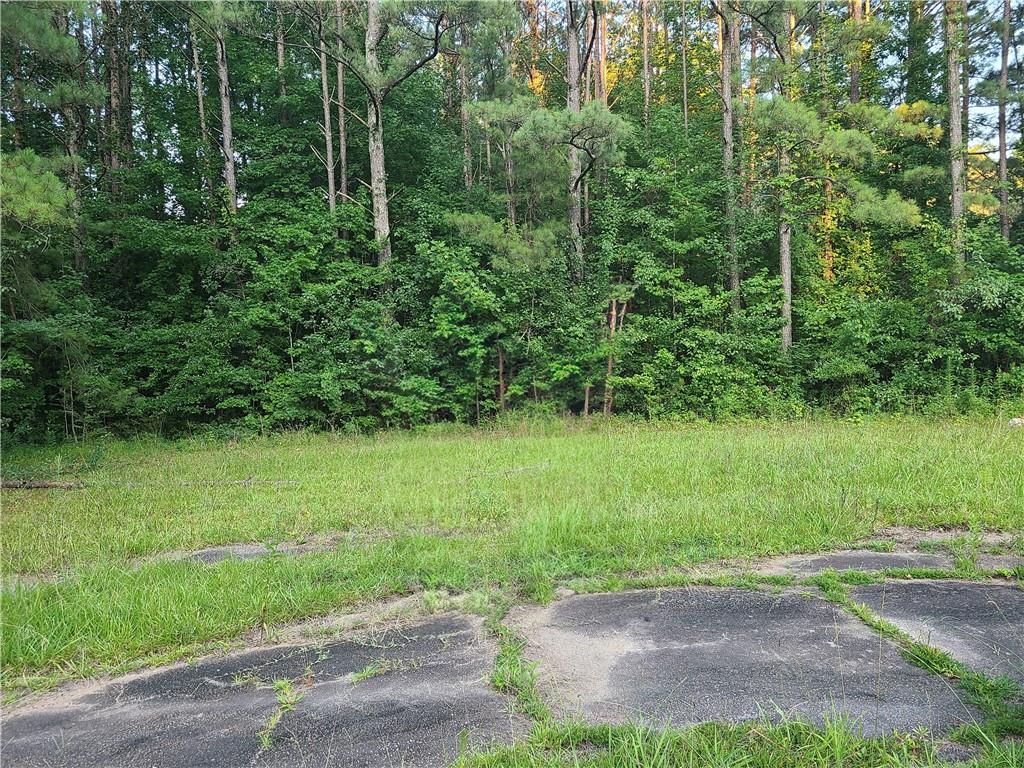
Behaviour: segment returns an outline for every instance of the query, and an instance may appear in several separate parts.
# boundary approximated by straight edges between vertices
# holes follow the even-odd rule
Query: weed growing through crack
[[[366,680],[392,672],[408,668],[410,665],[400,659],[388,658],[381,658],[372,662],[362,669],[356,672],[352,673],[350,679],[353,684],[357,684]]]
[[[271,685],[276,694],[277,706],[264,727],[257,734],[262,749],[269,749],[272,745],[274,732],[279,724],[284,714],[294,710],[304,695],[296,690],[293,681],[285,678],[272,681]]]
[[[1006,677],[992,678],[972,670],[943,651],[916,641],[897,627],[876,614],[866,605],[852,601],[843,586],[826,578],[820,586],[828,599],[839,604],[882,636],[897,644],[903,657],[910,663],[950,681],[963,691],[967,702],[985,714],[985,719],[958,730],[962,739],[971,743],[996,744],[1007,738],[1024,736],[1024,692],[1019,684]]]
[[[502,625],[494,627],[498,639],[499,649],[492,673],[491,683],[496,690],[513,696],[519,708],[535,722],[546,722],[551,720],[551,713],[537,691],[536,676],[536,664],[526,660],[524,655],[525,641],[512,630]]]

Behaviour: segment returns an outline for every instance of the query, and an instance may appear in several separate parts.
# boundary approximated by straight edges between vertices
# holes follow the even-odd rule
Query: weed
[[[270,686],[276,693],[277,706],[268,719],[263,729],[257,732],[260,743],[261,749],[265,750],[271,748],[274,733],[285,713],[293,711],[305,695],[297,691],[293,681],[288,679],[277,679],[270,682]]]
[[[351,674],[350,679],[353,684],[357,684],[366,680],[395,671],[407,668],[410,665],[400,659],[386,658],[381,658],[376,660],[357,672]]]
[[[499,646],[499,650],[492,673],[492,684],[497,690],[514,696],[520,709],[536,722],[545,722],[551,719],[550,711],[539,695],[536,685],[536,664],[527,661],[522,653],[526,642],[514,632],[506,627],[499,625],[496,629]]]

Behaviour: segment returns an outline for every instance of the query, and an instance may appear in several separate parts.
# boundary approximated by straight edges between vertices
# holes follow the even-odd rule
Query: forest
[[[1024,404],[1024,170],[1017,141],[1024,130],[1024,4],[1007,0],[496,0],[490,2],[77,0],[2,4],[2,434],[15,442],[53,441],[101,434],[263,431],[306,427],[360,432],[444,421],[479,423],[509,412],[712,419],[891,412],[958,413]]]

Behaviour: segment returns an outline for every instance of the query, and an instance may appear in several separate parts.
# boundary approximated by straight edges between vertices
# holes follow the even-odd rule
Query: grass
[[[1024,433],[997,421],[942,422],[908,419],[672,426],[598,419],[548,422],[474,430],[450,428],[364,437],[292,434],[229,442],[140,440],[5,451],[6,477],[80,477],[87,485],[80,491],[3,491],[2,573],[62,573],[61,582],[4,591],[0,660],[4,684],[50,685],[57,678],[120,670],[153,658],[164,660],[211,642],[228,642],[247,631],[395,595],[427,590],[497,594],[503,599],[548,600],[558,584],[574,579],[606,586],[675,583],[671,570],[721,558],[815,551],[849,545],[885,525],[939,526],[1022,531],[1024,521]],[[157,552],[249,541],[294,541],[337,530],[361,532],[329,552],[202,565],[189,562],[136,562]],[[665,577],[620,576],[661,572]]]
[[[268,719],[264,727],[257,734],[260,741],[261,749],[266,750],[272,746],[274,733],[281,720],[286,713],[294,710],[304,695],[296,690],[293,681],[286,679],[278,679],[271,682],[271,686],[276,694],[277,706]]]
[[[1024,516],[1024,432],[995,421],[940,422],[900,419],[852,423],[825,421],[672,427],[628,422],[554,422],[520,428],[383,434],[373,437],[291,434],[232,442],[142,440],[5,451],[4,474],[11,477],[79,476],[89,487],[75,491],[12,491],[4,492],[3,573],[60,571],[102,561],[120,563],[155,552],[232,542],[295,540],[320,532],[352,529],[390,532],[412,529],[493,537],[496,531],[529,530],[538,538],[603,538],[633,548],[670,539],[692,555],[729,549],[757,553],[798,546],[811,549],[864,536],[879,525],[1021,527]]]
[[[836,717],[819,728],[797,721],[771,722],[767,720],[741,725],[706,724],[684,729],[652,730],[638,723],[618,726],[589,726],[581,723],[551,724],[536,728],[532,738],[525,743],[464,755],[455,764],[456,768],[840,768],[919,768],[946,765],[933,742],[920,734],[904,734],[870,739],[859,733],[855,724]],[[971,762],[956,764],[961,768],[1018,768],[1024,759],[1024,750],[1019,742],[987,744]]]

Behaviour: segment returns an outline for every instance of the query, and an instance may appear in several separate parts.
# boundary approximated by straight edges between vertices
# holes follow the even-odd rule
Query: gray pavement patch
[[[207,548],[185,553],[177,553],[173,556],[158,556],[154,559],[190,559],[206,564],[212,564],[228,559],[236,559],[247,560],[275,555],[297,555],[312,552],[323,552],[333,548],[334,543],[309,542],[300,544],[287,543],[289,544],[270,545],[261,543],[233,544]]]
[[[946,547],[957,540],[967,537],[976,539],[982,549],[1000,548],[1012,545],[1018,534],[1012,532],[994,531],[973,532],[965,528],[941,529],[920,529],[901,526],[890,526],[876,530],[869,540],[874,541],[888,541],[893,543],[897,549],[914,549],[929,550]]]
[[[5,766],[146,766],[324,766],[445,766],[454,758],[463,737],[470,745],[483,745],[527,735],[528,723],[510,712],[509,701],[487,685],[496,649],[483,635],[480,618],[447,616],[323,645],[279,646],[210,658],[103,684],[84,686],[80,693],[47,696],[5,717],[2,734]],[[273,683],[284,679],[301,698],[292,710],[284,712],[265,749],[258,736],[279,706]],[[375,664],[379,674],[360,675]]]
[[[952,557],[948,555],[935,553],[895,552],[877,552],[869,550],[847,550],[811,555],[796,555],[780,557],[767,561],[757,568],[758,573],[788,575],[806,577],[819,574],[829,569],[837,570],[880,571],[887,569],[912,569],[921,568],[950,570],[955,566]]]
[[[544,607],[514,609],[506,621],[527,639],[526,657],[537,662],[540,688],[558,716],[581,716],[593,722],[645,721],[657,726],[708,721],[746,721],[763,715],[797,717],[820,723],[831,711],[850,716],[869,734],[926,727],[936,734],[979,717],[943,679],[907,663],[893,645],[831,603],[792,589],[779,594],[723,588],[681,589],[575,596]]]
[[[865,604],[881,617],[900,628],[916,640],[944,651],[979,672],[989,675],[1007,675],[1024,682],[1024,590],[1008,584],[959,582],[955,581],[924,581],[920,582],[896,582],[858,587],[850,590],[850,599]]]
[[[1024,568],[1024,556],[1009,554],[983,554],[979,555],[977,564],[982,570],[997,571],[1012,571],[1016,569]]]

